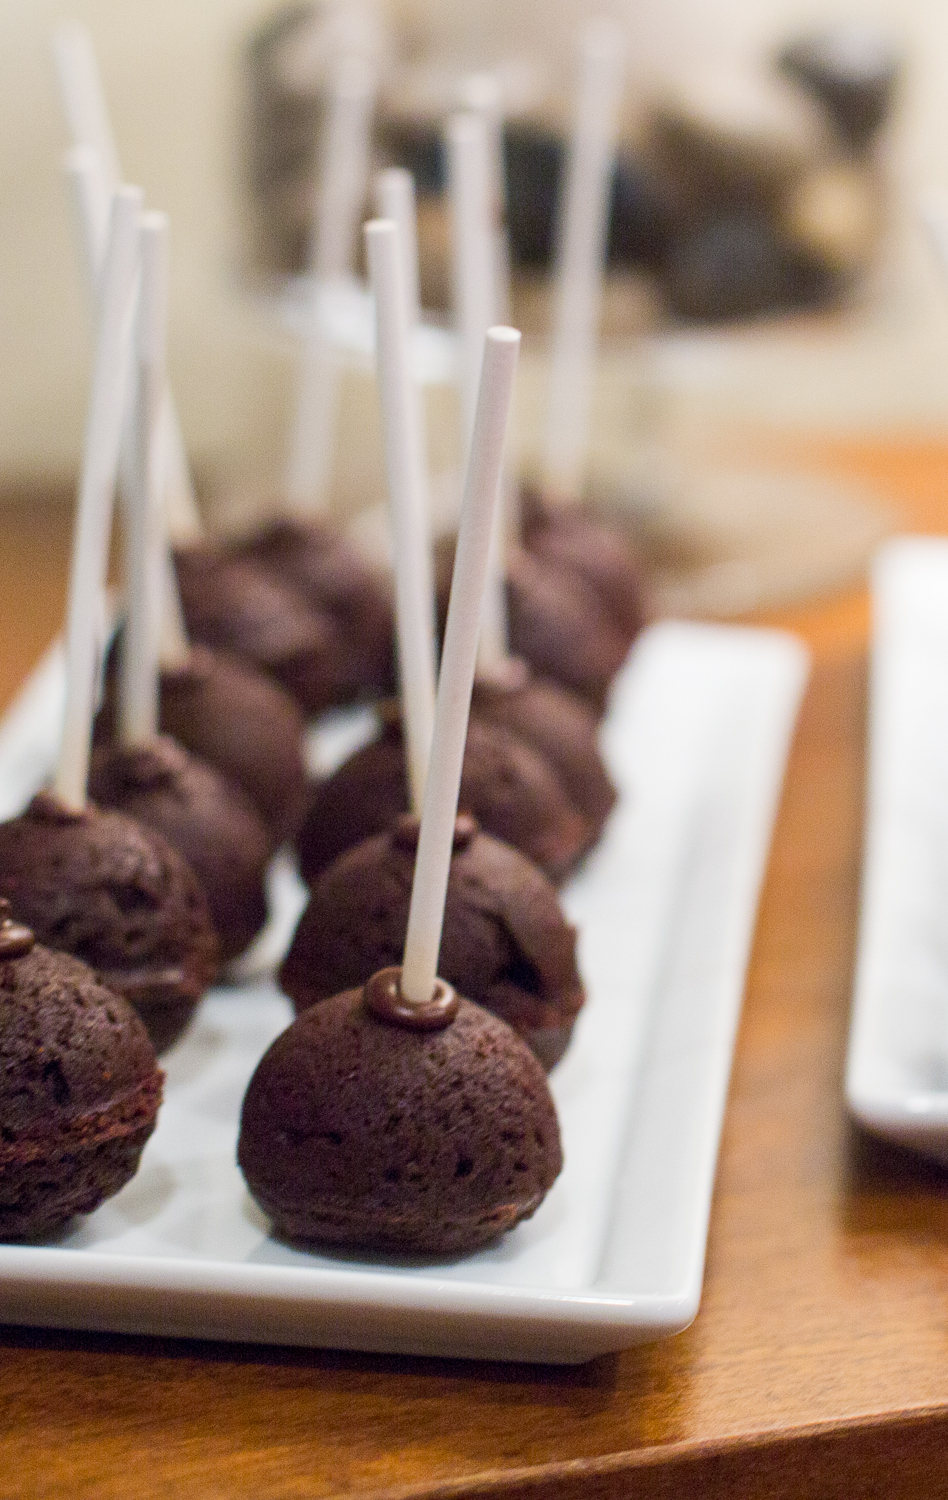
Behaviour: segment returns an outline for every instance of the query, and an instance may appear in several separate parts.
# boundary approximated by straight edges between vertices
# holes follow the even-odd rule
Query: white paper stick
[[[126,516],[126,616],[121,652],[118,715],[118,741],[125,746],[143,743],[157,735],[159,719],[158,661],[160,632],[166,582],[166,559],[163,492],[165,456],[162,400],[165,376],[168,294],[168,222],[166,214],[143,213],[139,229],[140,251],[140,275],[136,332],[136,361],[135,484]]]
[[[339,277],[351,271],[356,247],[356,237],[368,186],[371,143],[371,127],[378,81],[375,67],[365,58],[348,56],[341,59],[334,71],[326,122],[321,141],[320,167],[309,257],[309,269],[320,279]]]
[[[603,20],[591,24],[582,35],[580,84],[567,164],[558,232],[555,310],[548,404],[543,453],[543,475],[551,490],[574,495],[581,487],[589,431],[598,326],[607,237],[609,199],[615,155],[616,121],[620,92],[623,44],[621,31],[613,23]]]
[[[122,187],[114,194],[102,282],[94,365],[80,479],[67,610],[66,643],[66,697],[63,735],[54,788],[67,804],[80,808],[85,804],[90,739],[98,652],[101,648],[97,627],[98,607],[105,578],[131,346],[138,265],[138,223],[143,197],[138,188]]]
[[[82,251],[87,285],[95,302],[98,296],[98,284],[103,262],[107,238],[112,189],[102,168],[99,154],[88,145],[75,145],[67,151],[64,158],[64,173],[70,192],[77,232],[77,239]]]
[[[328,282],[351,271],[356,234],[368,183],[372,117],[377,86],[377,72],[366,59],[346,57],[336,67],[323,135],[309,259],[312,280],[307,333],[302,342],[287,462],[286,493],[289,511],[303,515],[324,510],[331,473],[338,395],[338,359],[322,324],[321,303]]]
[[[459,346],[463,465],[467,462],[476,410],[486,329],[495,322],[496,290],[494,283],[491,195],[487,132],[483,118],[476,113],[452,115],[447,126],[448,169],[451,217],[453,288],[456,330]]]
[[[84,250],[88,287],[94,291],[94,303],[98,298],[97,288],[105,251],[111,197],[98,153],[88,146],[73,146],[65,154],[64,169],[75,211],[79,241]],[[163,665],[178,665],[188,656],[189,646],[173,561],[169,554],[166,565],[165,605],[162,614],[161,661]],[[132,372],[120,463],[119,484],[127,516],[131,506],[135,483],[135,401],[134,376]],[[167,385],[163,399],[163,441],[165,445],[165,469],[175,468],[174,444],[181,439]],[[186,524],[187,512],[179,509],[175,534],[179,541],[194,540],[201,532]],[[185,459],[177,464],[178,472],[187,472]],[[166,509],[173,510],[166,493]]]
[[[399,228],[393,220],[377,220],[366,224],[364,229],[371,283],[375,299],[377,364],[382,412],[395,573],[400,681],[411,806],[416,815],[421,813],[434,724],[436,662],[433,573],[423,435],[419,418],[418,394],[410,368],[410,339]]]
[[[506,320],[510,314],[510,258],[507,225],[506,173],[504,151],[504,121],[503,90],[500,77],[493,72],[479,72],[465,76],[461,86],[461,108],[478,114],[484,119],[487,132],[488,167],[494,242],[493,262],[496,306],[495,317]]]
[[[180,666],[187,661],[191,649],[183,612],[173,556],[165,538],[164,591],[159,648],[159,661],[162,668]]]
[[[68,22],[53,29],[51,42],[61,102],[74,148],[66,157],[66,171],[76,207],[90,291],[96,296],[103,251],[110,196],[122,178],[116,146],[91,35],[80,23]],[[180,542],[194,540],[204,534],[178,418],[170,391],[166,388],[168,460],[166,468],[169,517],[173,533]]]
[[[448,146],[456,320],[459,343],[463,444],[465,459],[470,449],[486,330],[496,320],[495,225],[488,125],[481,112],[453,116],[448,125]],[[505,523],[503,508],[499,506],[489,565],[489,582],[485,590],[478,660],[482,671],[491,671],[506,659],[508,634],[504,583]],[[501,475],[502,493],[508,489]]]
[[[375,199],[379,219],[393,221],[397,227],[399,240],[408,326],[414,332],[420,320],[421,312],[418,259],[417,219],[414,177],[404,168],[389,168],[377,174],[375,180]]]
[[[62,106],[73,143],[90,147],[99,157],[107,188],[111,193],[121,180],[119,160],[94,46],[89,30],[79,22],[69,21],[56,25],[51,34],[51,47]]]
[[[519,333],[509,328],[491,328],[486,338],[481,384],[467,476],[438,689],[434,735],[426,789],[403,961],[402,994],[409,1003],[427,1003],[434,991],[474,673],[483,594],[502,471],[504,441],[509,417],[520,339]]]

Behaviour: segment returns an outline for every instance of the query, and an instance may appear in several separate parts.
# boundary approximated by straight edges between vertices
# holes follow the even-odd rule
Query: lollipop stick
[[[506,319],[510,313],[510,260],[507,225],[506,177],[504,155],[504,121],[503,92],[500,79],[496,73],[481,72],[468,75],[462,82],[461,107],[481,115],[486,125],[489,182],[492,205],[492,222],[494,245],[493,260],[497,316]]]
[[[76,202],[88,279],[94,298],[97,294],[111,193],[122,179],[111,123],[91,35],[81,23],[67,22],[55,28],[50,39],[63,113],[76,151],[68,153],[66,169]],[[182,541],[194,540],[203,533],[179,422],[170,391],[166,390],[168,438],[167,485],[169,513],[175,536]]]
[[[314,209],[312,238],[308,260],[312,281],[307,330],[302,346],[286,473],[286,491],[290,510],[302,515],[324,508],[330,474],[338,391],[338,362],[321,319],[321,301],[327,281],[349,272],[368,179],[371,122],[377,83],[375,71],[364,58],[344,58],[336,70],[323,137],[318,189]]]
[[[91,148],[99,158],[107,190],[111,193],[121,180],[119,160],[94,46],[90,32],[83,24],[74,21],[61,23],[52,30],[50,41],[60,97],[69,132],[74,143]]]
[[[616,116],[620,90],[622,35],[614,24],[603,20],[591,24],[583,34],[580,88],[566,171],[566,183],[558,234],[556,296],[548,405],[542,465],[547,486],[561,494],[574,494],[580,489],[590,420],[596,340],[607,237],[609,198],[615,151]]]
[[[82,250],[87,284],[92,294],[93,302],[97,301],[107,239],[112,190],[103,171],[99,154],[87,145],[75,145],[66,152],[64,160],[64,174],[69,187],[78,233],[77,237]]]
[[[463,446],[464,457],[469,452],[476,412],[485,334],[496,316],[497,291],[495,275],[496,243],[488,126],[482,113],[469,113],[453,116],[448,125],[448,148],[456,318],[460,345]],[[488,671],[507,658],[507,625],[502,562],[503,521],[499,509],[489,568],[491,582],[484,599],[479,654],[481,668]]]
[[[447,135],[455,315],[460,348],[460,376],[464,462],[467,463],[477,405],[485,332],[495,320],[496,290],[494,286],[490,183],[487,130],[483,119],[475,113],[454,115],[449,121]]]
[[[414,180],[410,172],[401,168],[389,168],[377,174],[375,181],[376,205],[379,219],[393,221],[397,227],[403,274],[407,323],[412,333],[420,321],[421,311],[418,262],[417,219]]]
[[[437,698],[435,724],[409,914],[401,984],[403,997],[410,1003],[426,1004],[434,990],[473,681],[482,602],[502,470],[504,444],[521,335],[511,328],[491,328],[486,336],[480,392],[468,468]]]
[[[142,743],[157,735],[159,717],[158,660],[166,564],[163,512],[165,437],[163,402],[168,298],[168,222],[165,214],[143,214],[140,229],[141,266],[137,324],[136,482],[126,516],[127,544],[127,614],[122,646],[118,723],[120,743],[127,746]]]
[[[97,653],[100,647],[97,626],[98,604],[104,582],[122,428],[138,266],[138,222],[142,201],[141,190],[124,186],[114,194],[102,282],[94,367],[80,478],[67,611],[66,661],[67,679],[63,737],[54,788],[66,804],[81,808],[85,803]]]
[[[164,601],[161,616],[161,629],[159,649],[159,659],[161,667],[171,667],[185,664],[190,653],[190,645],[185,622],[173,557],[165,539],[164,554]]]
[[[411,805],[417,815],[421,812],[434,723],[435,671],[434,588],[428,522],[428,504],[423,442],[418,400],[410,369],[410,332],[406,315],[406,297],[398,226],[392,221],[372,221],[364,229],[370,274],[376,309],[377,354],[395,568],[399,663]]]

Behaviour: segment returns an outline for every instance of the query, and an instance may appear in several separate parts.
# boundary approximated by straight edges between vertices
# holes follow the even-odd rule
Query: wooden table
[[[815,649],[815,669],[793,753],[760,918],[721,1151],[702,1307],[694,1327],[675,1339],[573,1369],[471,1364],[10,1329],[0,1332],[0,1494],[33,1497],[304,1497],[346,1494],[582,1497],[723,1496],[931,1496],[948,1491],[948,1176],[853,1132],[843,1114],[841,1086],[858,895],[867,604],[863,593],[772,618],[801,632]],[[14,507],[0,514],[3,590],[0,692],[9,694],[59,620],[69,519],[62,511],[38,522]],[[822,467],[870,475],[917,527],[948,522],[948,450],[907,445],[901,450],[826,444],[809,458]]]

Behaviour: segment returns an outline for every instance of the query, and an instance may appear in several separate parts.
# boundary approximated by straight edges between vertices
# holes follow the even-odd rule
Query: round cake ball
[[[507,623],[510,652],[526,661],[534,672],[584,699],[600,716],[604,711],[610,684],[627,656],[629,641],[627,627],[619,625],[590,583],[575,569],[522,547],[510,550],[506,560]],[[435,548],[435,571],[439,626],[443,634],[445,628],[453,567],[454,538],[443,538]]]
[[[525,659],[537,674],[550,679],[584,699],[600,714],[604,712],[610,683],[626,659],[629,643],[627,631],[617,624],[591,585],[573,569],[519,548],[511,553],[507,562],[508,629],[511,652]]]
[[[397,1002],[398,969],[375,975],[364,988],[347,991],[305,1011],[272,1045],[256,1069],[244,1098],[237,1157],[251,1192],[282,1238],[305,1244],[431,1257],[457,1257],[482,1248],[535,1211],[561,1170],[562,1156],[557,1118],[543,1070],[529,1049],[505,1023],[462,998],[441,984],[432,1008],[432,1029],[415,1028]]]
[[[296,831],[305,802],[304,720],[298,704],[277,682],[226,654],[195,647],[183,664],[162,668],[160,683],[161,729],[240,788],[253,803],[269,831],[274,848]]]
[[[333,662],[341,647],[338,633],[329,617],[312,610],[298,593],[249,561],[238,558],[221,545],[206,544],[176,550],[175,561],[182,606],[189,636],[196,642],[228,652],[276,678],[308,713],[319,714],[334,702]]]
[[[333,702],[342,703],[393,691],[395,680],[393,592],[388,577],[372,566],[337,531],[319,520],[275,519],[235,546],[235,553],[273,574],[278,579],[287,581],[315,611],[330,616],[338,636],[330,671],[334,677]]]
[[[182,662],[162,667],[160,674],[160,729],[238,786],[249,797],[269,830],[274,849],[294,834],[302,816],[306,793],[306,775],[303,752],[304,718],[296,701],[271,677],[228,654],[195,645]],[[111,652],[107,669],[105,698],[95,722],[95,744],[110,744],[115,737],[115,652]]]
[[[156,1120],[163,1082],[146,1029],[132,1008],[80,961],[36,944],[31,930],[11,921],[8,902],[0,903],[0,1187],[0,1240],[40,1239],[61,1229],[75,1214],[91,1212],[133,1177]]]
[[[158,833],[182,855],[196,875],[205,894],[223,959],[227,962],[243,952],[263,926],[268,915],[264,879],[270,853],[268,834],[248,798],[234,785],[165,735],[143,745],[127,747],[101,747],[93,753],[89,782],[90,794],[100,806],[119,810]]]
[[[595,826],[597,837],[618,797],[598,749],[596,717],[585,702],[554,683],[538,678],[521,658],[510,658],[490,674],[482,674],[475,679],[470,713],[479,720],[503,725],[538,752],[555,770],[574,806]]]
[[[554,881],[563,880],[596,840],[598,830],[570,801],[552,766],[534,749],[499,723],[492,724],[472,718],[469,722],[459,798],[459,809],[472,814],[486,831],[523,852]],[[386,722],[382,737],[360,750],[315,788],[298,840],[301,873],[308,883],[340,854],[365,838],[387,830],[410,808],[404,747],[400,722],[391,716]]]
[[[524,546],[537,556],[576,573],[595,593],[611,619],[631,643],[646,622],[647,612],[643,574],[629,540],[620,527],[585,507],[548,505],[537,492],[526,490],[521,499]]]
[[[125,815],[90,806],[76,812],[50,793],[40,792],[19,817],[0,824],[0,889],[18,919],[27,922],[43,944],[83,959],[109,989],[124,996],[140,1014],[156,1049],[161,1051],[179,1035],[218,970],[218,945],[203,891],[188,864],[164,839]]]
[[[520,1034],[548,1069],[565,1051],[585,995],[576,965],[576,932],[565,920],[552,884],[524,855],[478,830],[475,819],[461,814],[456,823],[439,959],[440,972],[449,985],[503,1019]],[[280,973],[280,983],[299,1011],[364,982],[377,970],[396,964],[404,951],[419,829],[418,819],[407,815],[390,832],[368,839],[346,852],[319,875]]]

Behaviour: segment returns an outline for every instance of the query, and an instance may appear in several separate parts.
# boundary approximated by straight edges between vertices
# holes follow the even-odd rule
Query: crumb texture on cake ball
[[[297,701],[271,676],[228,653],[193,645],[183,660],[160,667],[160,729],[237,784],[248,795],[269,828],[274,848],[294,833],[303,812],[306,781],[303,747],[305,721]],[[116,740],[117,666],[123,638],[120,633],[107,661],[104,698],[94,724],[94,745],[111,744]]]
[[[144,1020],[154,1044],[160,1051],[177,1036],[218,971],[218,946],[203,892],[186,861],[163,839],[123,814],[90,807],[75,813],[49,793],[39,793],[20,816],[0,825],[0,894],[8,899],[15,916],[28,923],[41,943],[80,958],[96,971],[107,987],[130,1000]]]
[[[90,793],[101,806],[118,810],[141,822],[168,841],[186,860],[203,888],[225,962],[245,950],[266,922],[267,910],[264,876],[270,853],[269,835],[249,798],[238,787],[166,735],[141,745],[100,747],[93,755],[90,771]]]
[[[587,703],[568,690],[535,675],[517,658],[508,659],[512,667],[522,666],[522,686],[498,683],[485,676],[475,679],[471,711],[473,717],[501,724],[530,745],[553,767],[570,801],[600,832],[618,797],[598,748],[596,717]]]
[[[258,1066],[245,1095],[237,1157],[252,1194],[269,1215],[279,1236],[300,1243],[439,1257],[469,1254],[534,1213],[560,1171],[562,1159],[558,1122],[543,1070],[530,1051],[504,1023],[462,998],[455,1021],[442,1030],[420,1033],[377,1020],[362,1007],[362,989],[346,992],[308,1010],[275,1041]]]
[[[329,617],[310,608],[293,588],[279,583],[271,574],[234,555],[223,546],[205,545],[175,550],[175,564],[186,625],[191,639],[215,649],[227,651],[273,675],[309,713],[320,713],[334,702],[333,662],[338,633]]]
[[[0,1239],[9,1240],[36,1238],[53,1233],[77,1213],[89,1213],[135,1175],[144,1145],[155,1126],[163,1079],[142,1021],[122,998],[104,987],[86,965],[64,953],[55,953],[37,944],[25,956],[0,960]]]
[[[471,813],[488,833],[520,850],[555,881],[564,880],[595,841],[599,830],[569,799],[561,779],[540,753],[501,723],[488,723],[472,717],[468,725],[458,806],[461,811]],[[387,723],[383,736],[357,752],[331,776],[315,786],[298,839],[299,864],[304,880],[311,884],[322,869],[355,843],[388,829],[410,806],[401,725]]]
[[[233,546],[234,554],[269,570],[276,579],[289,583],[313,609],[330,617],[334,627],[331,694],[334,702],[342,703],[395,689],[395,654],[392,586],[388,577],[369,563],[337,530],[316,519],[275,517]]]
[[[466,837],[456,838],[449,876],[439,962],[440,975],[460,993],[499,1016],[520,1033],[548,1068],[564,1051],[585,995],[576,964],[576,931],[565,920],[553,887],[538,869],[518,851],[478,830],[471,819]],[[417,821],[406,817],[394,831],[369,839],[347,852],[320,874],[280,972],[281,984],[299,1011],[368,980],[375,971],[399,963],[404,951],[417,839]]]

